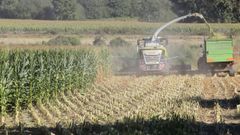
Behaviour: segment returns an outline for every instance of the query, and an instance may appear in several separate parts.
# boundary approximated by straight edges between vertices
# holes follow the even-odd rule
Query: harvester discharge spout
[[[175,19],[167,23],[161,27],[156,31],[152,37],[152,42],[156,41],[156,38],[157,40],[159,34],[166,28],[172,24],[180,21],[190,17],[198,17],[204,21],[208,27],[211,35],[212,36],[214,35],[213,31],[211,27],[202,14],[198,13],[191,13],[193,14],[189,14]]]

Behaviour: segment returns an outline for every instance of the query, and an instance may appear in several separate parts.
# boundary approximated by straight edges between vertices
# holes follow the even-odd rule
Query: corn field
[[[23,109],[25,109],[34,105],[49,102],[53,99],[56,99],[59,93],[63,93],[67,91],[79,90],[79,91],[83,90],[87,87],[94,82],[97,76],[99,69],[105,70],[104,65],[106,62],[108,56],[107,51],[103,50],[99,51],[95,51],[88,49],[80,49],[76,50],[1,50],[0,53],[0,108],[0,114],[2,118],[2,122],[4,122],[4,118],[8,112],[13,112],[16,116],[16,122],[18,123],[19,112]]]
[[[61,135],[67,135],[74,134],[78,135],[83,134],[156,134],[182,135],[183,133],[187,135],[203,133],[207,135],[214,134],[224,134],[228,132],[234,135],[239,133],[240,128],[238,124],[240,119],[235,118],[235,105],[240,102],[235,96],[235,91],[240,89],[240,80],[239,76],[234,78],[228,77],[221,78],[215,77],[207,77],[203,75],[187,76],[169,75],[171,76],[146,76],[142,77],[126,76],[114,76],[106,78],[96,83],[83,94],[78,92],[70,91],[61,94],[51,103],[47,102],[33,106],[28,110],[22,111],[19,115],[19,120],[26,122],[21,126],[26,128],[37,127],[43,125],[47,127],[52,127],[54,130],[47,128],[45,134],[52,132]],[[14,120],[8,116],[9,123]],[[42,130],[39,127],[39,132]]]
[[[102,34],[100,33],[107,34],[152,34],[158,28],[165,23],[154,23],[140,22],[135,20],[123,21],[104,20],[100,20],[72,21],[50,21],[28,20],[15,20],[1,19],[0,24],[0,33],[6,33],[10,32],[19,33],[37,33],[37,34],[41,33],[46,34],[46,33],[53,34],[59,33],[80,34]],[[165,34],[191,34],[198,35],[205,34],[209,33],[208,27],[204,24],[199,24],[193,23],[189,24],[185,23],[180,23],[172,25],[165,30]],[[210,24],[215,32],[218,32],[228,34],[240,34],[240,24],[216,24],[212,23],[214,24]]]
[[[78,46],[28,46],[21,45],[16,47],[10,45],[7,50],[4,45],[0,50],[0,134],[53,134],[59,135],[106,134],[136,134],[140,135],[149,134],[172,135],[192,135],[196,134],[205,135],[215,135],[224,134],[239,135],[240,131],[240,121],[239,114],[236,113],[236,107],[240,102],[239,96],[240,90],[240,76],[232,77],[210,77],[198,74],[193,75],[139,76],[116,76],[112,75],[106,76],[111,68],[111,64],[116,67],[116,71],[121,70],[119,65],[128,66],[135,66],[130,58],[135,58],[133,51],[135,47],[124,49],[116,48],[116,50]],[[46,21],[24,20],[12,20],[2,19],[0,22],[0,33],[4,35],[4,33],[51,34],[134,34],[151,34],[157,29],[164,23],[152,23],[140,22],[132,20],[128,21],[97,20],[91,21]],[[208,33],[208,28],[203,24],[185,24],[179,23],[171,26],[164,30],[165,34],[185,34],[204,35]],[[214,31],[229,34],[240,34],[240,24],[211,24]],[[125,59],[119,61],[109,62],[111,58],[110,55],[114,57],[125,56],[129,56],[125,65]],[[238,49],[239,39],[234,40],[236,50]],[[187,48],[185,52],[193,51]],[[176,46],[174,49],[179,50]]]

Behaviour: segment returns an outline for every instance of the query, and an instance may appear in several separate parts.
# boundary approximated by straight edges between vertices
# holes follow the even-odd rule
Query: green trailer
[[[232,76],[236,73],[235,72],[233,68],[234,60],[234,56],[233,43],[232,39],[219,39],[217,40],[213,39],[209,39],[204,41],[204,46],[202,46],[202,56],[199,58],[198,63],[198,69],[203,72],[209,72],[209,71],[213,74],[215,74],[217,72],[228,72],[230,76]]]

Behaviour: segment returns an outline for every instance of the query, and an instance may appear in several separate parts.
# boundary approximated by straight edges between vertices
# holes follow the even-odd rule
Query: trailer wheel
[[[201,73],[205,73],[205,74],[209,72],[210,69],[207,63],[206,62],[205,57],[200,57],[198,61],[198,69]]]
[[[210,71],[209,77],[210,76],[214,76],[218,74],[213,67]]]

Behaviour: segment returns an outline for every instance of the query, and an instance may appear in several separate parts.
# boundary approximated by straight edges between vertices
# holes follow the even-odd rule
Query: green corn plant
[[[103,62],[104,61],[94,49],[84,49],[70,50],[66,49],[64,50],[59,49],[55,50],[0,50],[0,94],[1,100],[0,98],[1,117],[8,111],[13,111],[15,114],[17,124],[19,122],[18,117],[20,111],[25,108],[30,107],[38,103],[48,102],[55,99],[62,92],[72,91],[79,90],[83,90],[87,87],[94,82],[99,70],[99,64],[104,67]]]
[[[4,116],[5,118],[6,112],[6,104],[7,102],[5,90],[4,86],[1,84],[0,85],[0,104],[1,110],[0,114],[1,118],[1,123],[2,125],[5,121]]]

